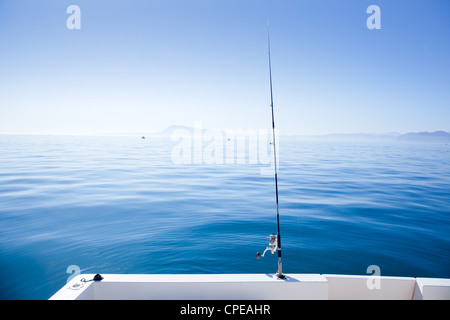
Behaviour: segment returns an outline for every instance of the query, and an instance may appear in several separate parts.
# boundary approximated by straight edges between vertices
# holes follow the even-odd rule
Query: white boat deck
[[[373,276],[302,274],[287,274],[284,280],[279,279],[273,274],[180,274],[176,275],[166,274],[104,274],[102,281],[82,281],[82,279],[89,280],[93,278],[95,274],[82,274],[74,278],[49,299],[54,300],[278,300],[425,300],[450,300],[450,279]]]

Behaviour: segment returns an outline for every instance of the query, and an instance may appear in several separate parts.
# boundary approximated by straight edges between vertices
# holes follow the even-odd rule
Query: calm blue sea
[[[47,299],[65,284],[71,273],[69,266],[78,266],[82,273],[268,273],[277,271],[276,256],[269,254],[257,261],[254,253],[265,250],[269,233],[276,233],[275,189],[273,175],[261,175],[261,164],[176,164],[172,159],[174,142],[166,138],[117,137],[0,135],[0,299]],[[401,276],[450,277],[450,144],[411,144],[391,142],[352,142],[308,141],[281,137],[279,149],[279,174],[280,214],[284,273],[299,273],[366,274],[369,265],[379,265],[382,275]]]

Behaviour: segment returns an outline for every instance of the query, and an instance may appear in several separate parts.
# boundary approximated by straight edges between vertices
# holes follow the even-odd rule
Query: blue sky
[[[450,4],[448,0],[397,1],[377,0],[278,0],[146,0],[111,1],[95,0],[0,0],[0,133],[87,134],[116,133],[143,133],[160,131],[170,125],[191,125],[200,120],[205,128],[270,129],[270,105],[267,53],[267,21],[270,20],[276,125],[282,134],[372,133],[450,130]],[[66,27],[67,7],[74,4],[81,8],[81,30],[70,30]],[[374,4],[381,8],[381,30],[370,30],[366,27],[367,7]]]

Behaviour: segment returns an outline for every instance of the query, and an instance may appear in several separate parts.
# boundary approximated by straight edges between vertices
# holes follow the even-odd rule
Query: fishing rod
[[[268,55],[269,69],[270,91],[270,95],[272,122],[272,134],[273,142],[272,140],[274,159],[275,185],[276,197],[277,226],[277,235],[273,234],[269,235],[269,246],[267,247],[262,255],[258,252],[256,256],[258,260],[261,256],[263,257],[267,250],[270,250],[273,255],[277,250],[278,256],[278,269],[277,274],[278,278],[282,279],[285,277],[282,272],[282,263],[280,227],[279,216],[279,208],[278,185],[277,165],[276,148],[276,140],[275,129],[274,112],[273,99],[272,76],[271,58],[270,41],[270,29],[268,23]]]

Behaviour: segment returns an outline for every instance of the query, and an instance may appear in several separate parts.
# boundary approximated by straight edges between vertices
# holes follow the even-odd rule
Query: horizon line
[[[135,136],[157,136],[162,134],[172,128],[175,127],[172,131],[178,129],[194,130],[196,128],[183,125],[171,125],[162,130],[154,132],[147,131],[133,132],[55,132],[0,132],[0,135],[10,135],[51,136]],[[398,136],[413,133],[429,133],[444,132],[450,134],[450,131],[442,130],[418,131],[412,131],[402,132],[398,131],[378,132],[351,132],[347,133],[343,132],[323,133],[293,133],[283,134],[279,129],[279,136],[288,137],[313,137],[336,136],[350,136],[354,135],[377,136]],[[226,129],[208,128],[201,128],[202,132],[209,130],[224,132],[227,130],[242,130],[246,131],[258,129],[250,128],[245,129],[241,128]],[[268,130],[268,128],[263,128]]]

